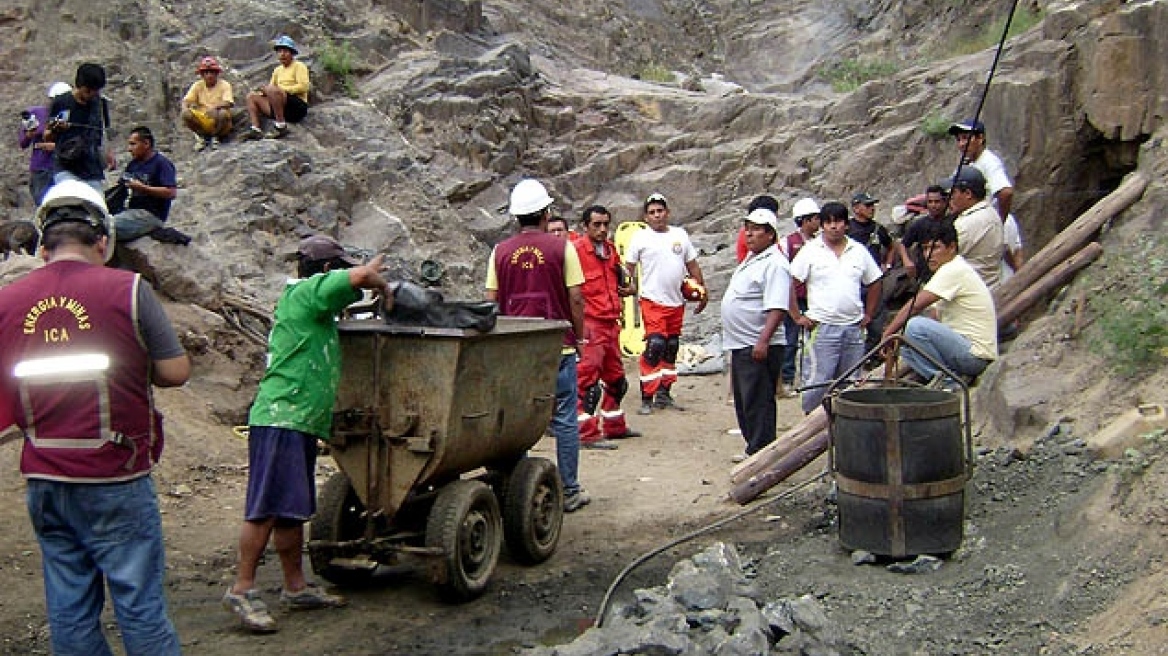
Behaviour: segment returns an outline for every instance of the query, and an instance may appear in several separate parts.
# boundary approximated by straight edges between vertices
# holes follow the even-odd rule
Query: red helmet
[[[207,71],[221,72],[222,70],[217,60],[211,56],[207,56],[202,58],[198,67],[197,72],[200,73]]]
[[[706,288],[698,282],[693,277],[687,276],[683,280],[680,289],[682,295],[687,301],[696,302],[700,301],[706,298],[707,292]]]

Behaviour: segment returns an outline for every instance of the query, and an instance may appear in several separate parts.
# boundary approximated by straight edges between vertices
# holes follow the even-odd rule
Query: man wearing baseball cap
[[[745,455],[749,456],[771,443],[776,437],[777,414],[775,398],[783,362],[785,332],[782,327],[790,299],[791,280],[786,259],[776,246],[778,238],[778,226],[776,214],[769,209],[759,208],[747,215],[744,225],[749,253],[734,271],[721,303],[721,315],[724,347],[731,357],[731,383],[738,426],[746,443]]]
[[[381,273],[383,253],[363,265],[349,256],[336,240],[324,235],[314,235],[301,241],[298,250],[298,279],[289,280],[276,306],[269,340],[268,365],[249,415],[249,473],[243,523],[240,536],[237,578],[222,598],[224,607],[237,616],[245,630],[265,634],[278,629],[256,587],[256,571],[270,538],[274,543],[283,574],[282,603],[292,609],[314,609],[343,606],[345,599],[325,592],[305,578],[302,561],[303,526],[316,510],[314,472],[318,440],[330,440],[332,412],[341,372],[341,356],[336,317],[344,308],[362,298],[361,289],[373,289],[385,297],[389,288]],[[392,297],[386,297],[387,310],[392,304]]]
[[[273,48],[277,55],[280,64],[273,70],[269,83],[247,95],[248,111],[251,123],[249,130],[243,134],[242,139],[281,138],[288,133],[287,123],[298,123],[306,117],[308,110],[308,96],[310,89],[310,79],[309,70],[305,64],[295,59],[300,51],[290,36],[282,35],[273,42]],[[261,128],[261,117],[267,117],[273,120],[272,130],[265,134]]]
[[[954,223],[958,237],[959,252],[992,291],[1000,283],[1000,263],[1004,250],[1004,230],[1001,218],[986,199],[987,189],[986,180],[978,169],[970,165],[964,165],[953,178],[948,206],[957,214]]]
[[[1013,185],[999,156],[986,147],[986,129],[982,121],[967,119],[952,124],[949,129],[949,134],[955,137],[957,148],[961,154],[962,162],[973,166],[981,172],[986,181],[988,196],[992,198],[995,208],[1003,219],[1012,212]]]

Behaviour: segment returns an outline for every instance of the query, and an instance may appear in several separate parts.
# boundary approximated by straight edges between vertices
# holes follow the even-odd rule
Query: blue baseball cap
[[[285,48],[291,51],[295,55],[299,52],[295,43],[292,38],[286,35],[282,35],[273,42],[273,49]]]

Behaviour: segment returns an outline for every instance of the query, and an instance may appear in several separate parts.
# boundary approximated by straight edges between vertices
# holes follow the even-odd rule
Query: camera
[[[29,111],[26,110],[21,112],[20,116],[22,129],[26,131],[34,131],[39,127],[40,123],[36,116]]]

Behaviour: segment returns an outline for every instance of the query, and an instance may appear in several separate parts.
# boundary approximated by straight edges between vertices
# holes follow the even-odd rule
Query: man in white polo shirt
[[[828,202],[820,208],[821,232],[819,237],[806,243],[791,264],[791,276],[795,281],[806,284],[808,310],[800,313],[797,303],[790,303],[789,311],[799,325],[812,331],[811,336],[804,348],[802,410],[808,414],[819,405],[829,385],[863,359],[866,328],[878,311],[881,300],[881,269],[865,246],[847,237],[848,209],[840,202]],[[860,284],[867,285],[865,296],[861,299]]]

